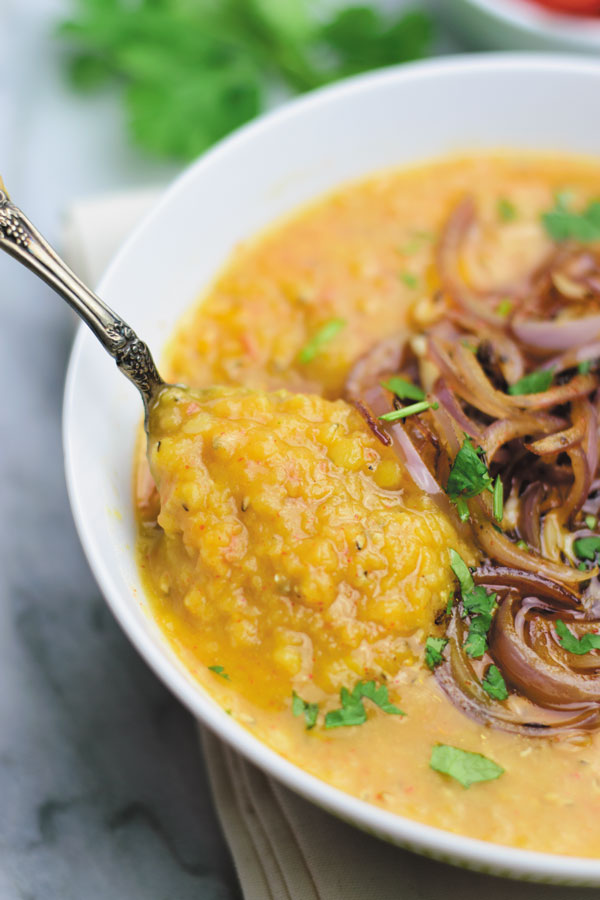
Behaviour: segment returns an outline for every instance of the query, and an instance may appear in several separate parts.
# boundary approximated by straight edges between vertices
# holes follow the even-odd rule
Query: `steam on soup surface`
[[[234,717],[286,758],[345,791],[397,813],[458,833],[529,849],[600,857],[600,618],[597,444],[600,335],[600,205],[595,204],[600,163],[546,156],[492,155],[450,159],[348,185],[239,249],[200,304],[188,313],[168,345],[165,364],[169,381],[190,384],[193,392],[166,391],[152,413],[149,461],[139,460],[136,481],[139,562],[156,618],[186,665]]]

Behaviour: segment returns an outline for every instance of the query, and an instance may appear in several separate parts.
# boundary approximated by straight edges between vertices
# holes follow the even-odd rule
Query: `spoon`
[[[168,386],[160,376],[148,347],[137,335],[130,326],[81,281],[59,256],[19,208],[11,202],[0,177],[0,247],[32,271],[65,300],[89,327],[126,377],[138,388],[143,400],[145,415],[144,420],[146,433],[148,429],[149,412],[161,392]]]

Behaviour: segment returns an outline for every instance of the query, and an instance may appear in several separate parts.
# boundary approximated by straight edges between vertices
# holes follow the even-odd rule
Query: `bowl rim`
[[[78,535],[95,580],[120,626],[148,665],[192,714],[238,752],[287,787],[334,815],[390,842],[431,857],[477,870],[519,879],[596,886],[600,885],[600,859],[543,853],[490,842],[450,832],[382,809],[326,783],[275,752],[222,710],[185,676],[138,625],[129,595],[126,599],[112,569],[104,562],[81,498],[74,460],[74,402],[77,389],[77,374],[89,332],[83,322],[78,328],[69,359],[64,389],[62,429],[67,490]],[[440,57],[366,73],[311,92],[261,116],[234,132],[188,166],[171,184],[154,208],[144,217],[113,258],[98,286],[101,296],[130,251],[156,219],[163,216],[175,196],[185,192],[189,182],[211,166],[213,159],[297,115],[381,84],[443,78],[447,73],[470,72],[475,76],[519,69],[523,72],[573,72],[600,80],[600,65],[583,57],[566,54],[536,53],[486,53]]]
[[[600,18],[591,16],[578,16],[538,6],[530,0],[460,0],[463,4],[483,12],[499,21],[520,29],[532,36],[541,36],[547,39],[568,41],[574,50],[578,41],[590,49],[600,47]]]

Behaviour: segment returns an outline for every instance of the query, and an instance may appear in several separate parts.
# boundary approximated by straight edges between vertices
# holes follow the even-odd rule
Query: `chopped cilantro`
[[[600,633],[589,632],[579,639],[570,631],[563,621],[557,620],[555,624],[556,631],[559,638],[559,643],[567,652],[578,655],[582,655],[588,653],[594,649],[600,649]]]
[[[488,593],[483,586],[479,585],[474,587],[471,591],[463,592],[462,599],[466,612],[470,615],[486,614],[491,615],[495,606],[497,597],[497,593]]]
[[[437,744],[432,751],[429,764],[433,770],[450,776],[458,781],[465,789],[475,783],[493,780],[503,774],[504,769],[493,761],[480,754],[467,751],[449,745]]]
[[[381,382],[382,386],[394,393],[400,399],[410,399],[416,401],[421,401],[425,399],[425,392],[419,387],[407,380],[399,376],[393,376],[385,382]]]
[[[592,201],[582,212],[576,212],[568,208],[569,198],[564,195],[557,195],[554,208],[542,216],[542,220],[548,233],[553,240],[559,242],[571,239],[581,242],[591,242],[600,241],[600,201]]]
[[[520,539],[516,542],[516,546],[520,549],[525,551],[529,551],[529,546],[525,540],[521,539]]]
[[[581,538],[575,540],[573,546],[575,554],[581,559],[595,561],[596,556],[600,551],[600,536],[589,536]]]
[[[226,673],[223,666],[219,665],[212,666],[208,666],[208,669],[223,678],[223,679],[230,680],[230,676]]]
[[[416,276],[408,272],[404,272],[400,274],[401,281],[408,287],[414,289],[418,288],[418,280]]]
[[[446,491],[452,501],[456,503],[460,496],[467,498],[473,497],[485,490],[493,490],[492,481],[485,463],[482,458],[483,452],[480,448],[475,448],[467,435],[453,462],[446,487]]]
[[[515,220],[517,216],[517,210],[513,203],[506,198],[503,197],[498,200],[497,209],[498,217],[504,222],[511,222]]]
[[[472,591],[475,585],[470,571],[466,564],[458,552],[451,548],[450,551],[450,564],[453,571],[458,580],[463,593]]]
[[[498,475],[494,484],[493,499],[493,515],[497,522],[501,522],[503,517],[503,484],[499,475]]]
[[[487,635],[491,626],[492,618],[491,614],[485,613],[474,616],[471,620],[467,639],[464,645],[464,649],[468,656],[472,658],[481,658],[487,650]]]
[[[554,369],[546,369],[532,372],[524,376],[515,383],[508,387],[508,393],[512,395],[519,395],[534,394],[547,391],[553,381]]]
[[[294,716],[299,716],[304,715],[306,727],[307,731],[311,729],[315,726],[318,716],[319,708],[317,703],[310,703],[304,700],[294,691],[292,693],[292,712]]]
[[[438,409],[440,405],[436,402],[432,403],[426,400],[424,401],[418,402],[402,408],[393,410],[380,416],[378,419],[389,422],[393,422],[414,414],[418,414],[429,409]]]
[[[387,714],[396,715],[406,715],[403,711],[390,702],[388,694],[388,688],[384,685],[377,687],[375,681],[358,681],[351,693],[347,688],[343,687],[340,692],[341,708],[328,712],[325,718],[325,728],[332,728],[363,724],[367,719],[367,714],[364,706],[363,699],[369,699]]]
[[[450,615],[451,612],[453,607],[454,601],[454,592],[450,591],[446,607],[446,615]]]
[[[579,374],[588,374],[592,367],[592,360],[587,360],[579,363],[577,367]]]
[[[504,318],[508,317],[513,307],[513,301],[509,298],[504,298],[499,304],[496,310],[496,314]]]
[[[74,88],[87,93],[113,86],[122,98],[132,139],[148,153],[171,158],[191,159],[233,129],[252,118],[264,108],[273,92],[306,91],[358,72],[426,56],[433,34],[433,17],[421,9],[380,10],[363,2],[329,5],[322,16],[310,0],[131,0],[79,0],[69,5],[75,12],[60,28],[64,62]]]
[[[449,640],[445,638],[429,636],[426,641],[425,648],[425,661],[427,666],[432,670],[443,661],[443,651]]]
[[[506,700],[509,696],[505,681],[498,667],[494,665],[490,665],[482,682],[482,687],[491,697],[500,701]]]
[[[331,341],[346,325],[345,319],[337,318],[333,318],[326,322],[301,349],[298,357],[300,362],[304,364],[311,362],[321,351],[325,345]]]
[[[467,502],[463,496],[459,496],[455,502],[459,518],[461,522],[467,522],[470,518],[470,511]]]
[[[592,515],[587,515],[584,520],[586,525],[590,530],[594,530],[597,526],[597,520],[596,516]]]

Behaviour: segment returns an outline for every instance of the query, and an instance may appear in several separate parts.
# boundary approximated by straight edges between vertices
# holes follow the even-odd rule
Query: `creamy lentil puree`
[[[389,810],[468,836],[542,851],[600,857],[600,744],[597,731],[542,739],[485,727],[453,706],[424,662],[424,642],[455,583],[448,555],[451,546],[472,566],[478,559],[457,519],[416,487],[392,451],[378,441],[355,410],[340,398],[351,365],[374,344],[395,331],[425,327],[441,313],[434,248],[443,221],[466,190],[475,199],[481,220],[478,246],[466,246],[461,265],[472,284],[510,282],[543,258],[550,244],[539,223],[557,191],[568,189],[581,203],[595,197],[600,165],[569,158],[507,155],[453,159],[409,171],[388,172],[327,197],[238,251],[198,307],[188,313],[167,351],[167,377],[198,389],[194,397],[168,393],[154,412],[150,461],[160,492],[153,491],[143,462],[138,465],[139,560],[155,616],[188,667],[232,715],[278,752],[329,783]],[[503,768],[502,776],[465,788],[429,766],[431,748],[440,743],[483,755]],[[340,690],[370,683],[388,689],[384,702],[362,701],[367,720],[347,727],[326,728],[326,716],[340,707]],[[332,319],[344,323],[322,343],[314,339]],[[311,704],[319,705],[315,723],[311,719]]]

